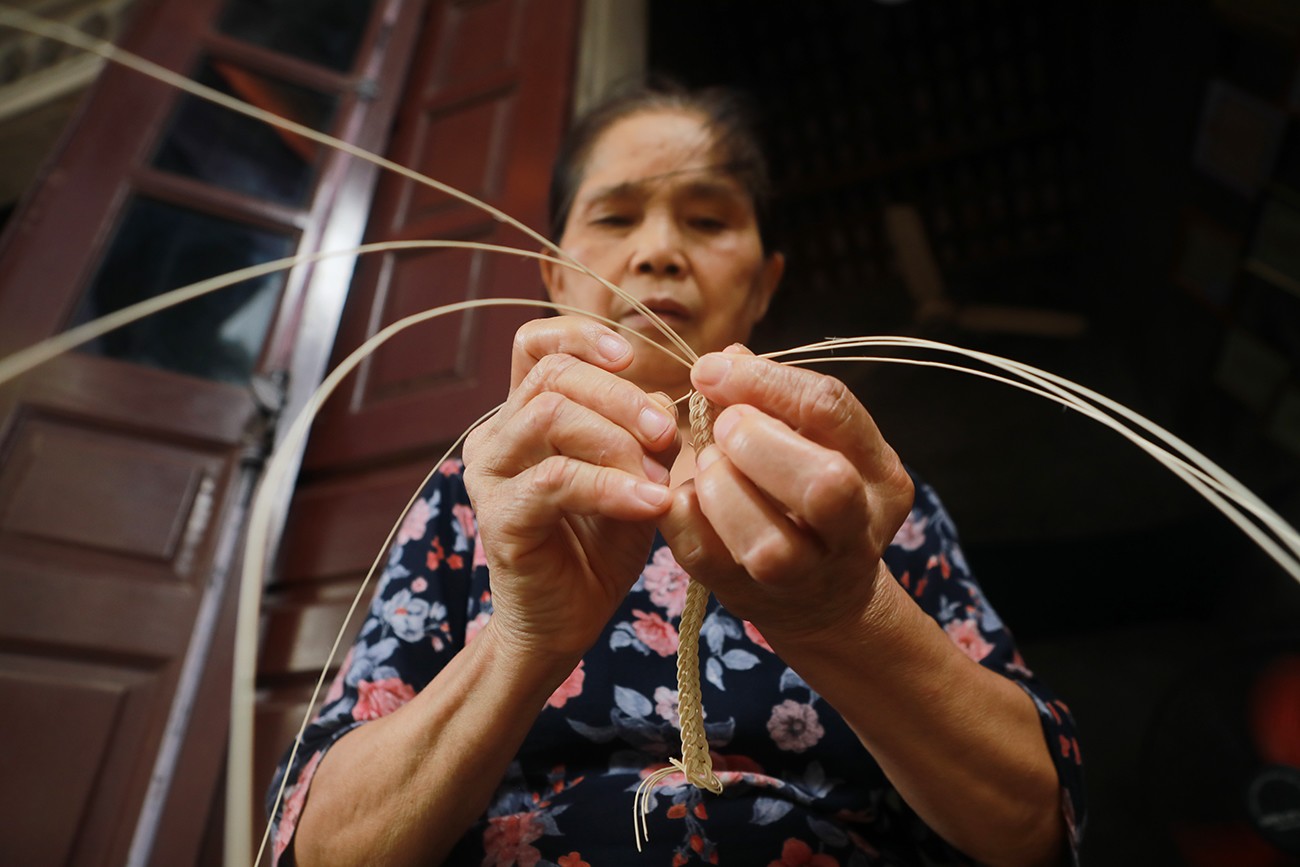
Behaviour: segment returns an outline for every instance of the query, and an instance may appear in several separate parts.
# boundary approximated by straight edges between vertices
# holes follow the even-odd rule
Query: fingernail
[[[710,353],[701,358],[694,367],[691,378],[704,385],[713,385],[721,382],[731,368],[732,361],[717,353]]]
[[[651,481],[661,485],[666,485],[670,480],[670,471],[657,461],[647,455],[643,455],[643,467],[647,476]]]
[[[644,408],[639,415],[638,424],[644,436],[652,441],[660,437],[673,423],[672,419],[665,413],[649,408]]]
[[[623,339],[617,336],[608,334],[601,337],[597,344],[597,349],[600,355],[609,361],[616,361],[624,357],[631,349],[630,345]]]
[[[696,458],[697,469],[701,471],[705,470],[717,460],[720,455],[720,451],[716,446],[710,445],[698,454]]]
[[[665,486],[648,482],[638,482],[635,489],[637,496],[649,505],[657,507],[664,505],[670,499],[670,492]]]
[[[753,355],[754,353],[741,343],[734,343],[722,350],[726,353],[735,354]]]

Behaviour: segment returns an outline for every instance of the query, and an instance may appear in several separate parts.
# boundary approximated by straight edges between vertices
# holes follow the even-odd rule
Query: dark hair
[[[676,110],[700,115],[713,137],[720,167],[740,183],[752,201],[761,242],[765,253],[773,249],[769,216],[771,193],[767,162],[757,129],[756,114],[749,99],[737,91],[720,87],[691,90],[673,82],[657,81],[610,98],[587,112],[575,122],[562,143],[553,168],[548,205],[551,236],[557,243],[563,232],[591,152],[599,137],[618,121],[645,112]]]

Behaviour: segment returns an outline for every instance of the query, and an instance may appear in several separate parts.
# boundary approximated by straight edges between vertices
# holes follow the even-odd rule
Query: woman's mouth
[[[675,301],[667,299],[649,299],[641,301],[643,305],[658,317],[666,324],[674,328],[686,322],[690,317],[689,312],[685,306]],[[649,318],[637,309],[631,309],[622,318],[623,323],[634,328],[653,327]]]

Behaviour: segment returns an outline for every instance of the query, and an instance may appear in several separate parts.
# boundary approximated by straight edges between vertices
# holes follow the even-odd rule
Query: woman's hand
[[[707,355],[695,365],[693,385],[722,408],[714,427],[715,444],[698,456],[695,481],[677,490],[672,508],[660,525],[681,566],[711,589],[731,612],[754,623],[779,656],[845,719],[904,799],[937,833],[981,863],[1015,865],[1060,863],[1065,835],[1057,804],[1059,784],[1032,700],[1013,682],[967,657],[889,574],[880,558],[910,510],[914,489],[909,476],[860,403],[836,379],[766,361],[739,350]]]
[[[650,395],[615,374],[633,362],[633,347],[609,328],[585,318],[568,316],[529,322],[517,332],[513,351],[511,392],[503,410],[472,433],[465,443],[465,483],[474,505],[492,576],[495,632],[530,653],[576,659],[589,648],[643,568],[654,533],[654,520],[669,508],[668,471],[679,447],[675,416],[667,397]]]
[[[912,507],[913,485],[896,454],[886,443],[866,410],[838,380],[807,370],[776,364],[739,349],[703,356],[691,373],[694,386],[722,409],[714,426],[715,443],[698,455],[695,479],[677,490],[670,513],[660,525],[683,569],[709,587],[730,611],[753,622],[770,642],[808,638],[817,633],[834,634],[837,624],[860,623],[885,572],[881,556]]]

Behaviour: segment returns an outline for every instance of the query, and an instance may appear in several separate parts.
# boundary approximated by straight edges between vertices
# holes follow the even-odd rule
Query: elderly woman
[[[651,308],[703,356],[690,370],[653,348],[585,317],[563,316],[528,323],[515,338],[510,395],[503,410],[468,439],[461,464],[443,466],[403,525],[366,622],[292,768],[287,800],[274,819],[280,864],[726,864],[1058,864],[1069,860],[1081,811],[1078,749],[1068,711],[1037,684],[966,569],[951,522],[929,487],[914,481],[858,401],[835,379],[757,358],[741,346],[766,309],[783,271],[783,258],[765,242],[766,172],[751,129],[725,94],[642,91],[603,106],[575,128],[555,170],[552,223],[565,251]],[[674,658],[687,574],[713,591],[700,647],[707,735],[724,792],[715,797],[669,775],[649,798],[649,850],[638,856],[629,819],[636,785],[674,753],[679,723]],[[546,264],[541,274],[553,300],[606,317],[662,343],[646,318],[588,277]],[[685,422],[670,404],[693,387],[721,407],[709,448],[682,447]]]

